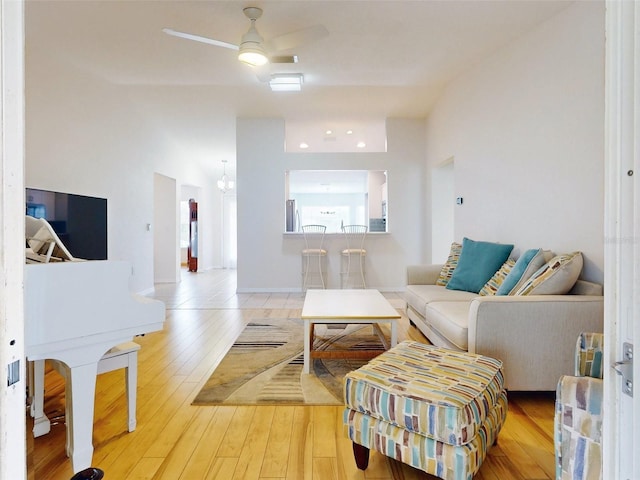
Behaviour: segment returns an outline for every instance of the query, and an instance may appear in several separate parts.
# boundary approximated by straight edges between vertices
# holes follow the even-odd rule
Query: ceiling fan
[[[247,7],[242,10],[251,23],[250,28],[242,37],[239,45],[197,35],[178,31],[164,27],[163,32],[178,37],[238,51],[238,59],[243,62],[256,67],[271,63],[297,63],[297,55],[278,55],[279,52],[286,52],[299,45],[317,40],[328,35],[327,29],[322,24],[277,36],[266,42],[256,29],[255,23],[262,16],[263,10],[257,7]]]

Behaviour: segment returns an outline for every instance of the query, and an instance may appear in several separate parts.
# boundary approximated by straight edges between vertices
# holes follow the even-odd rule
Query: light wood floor
[[[299,317],[303,300],[302,294],[235,294],[235,271],[214,270],[206,273],[182,273],[183,282],[173,285],[157,285],[154,297],[166,302],[167,316],[164,331],[137,338],[142,347],[139,358],[137,430],[127,433],[123,370],[98,376],[95,408],[93,465],[105,470],[105,480],[146,479],[160,480],[249,479],[329,480],[336,479],[424,479],[435,478],[372,451],[369,469],[363,472],[355,467],[350,443],[342,429],[342,407],[263,406],[259,407],[194,407],[190,403],[212,371],[248,321],[254,318]],[[508,418],[497,443],[491,450],[475,479],[554,479],[553,429],[553,393],[510,393]],[[69,480],[73,473],[65,452],[64,424],[54,424],[50,434],[34,439],[28,434],[28,479]],[[47,370],[45,413],[52,417],[64,411],[64,385],[56,372]],[[403,317],[398,337],[424,341],[424,337]],[[404,305],[399,294],[385,294],[395,307]],[[27,414],[27,432],[33,427]]]

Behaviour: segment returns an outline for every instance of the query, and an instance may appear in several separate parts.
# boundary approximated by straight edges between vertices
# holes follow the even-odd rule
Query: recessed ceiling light
[[[310,146],[307,143],[303,142],[301,143],[300,143],[299,147],[302,149],[306,149]]]
[[[325,131],[326,136],[327,135],[331,135],[333,133],[332,130],[329,129]]]
[[[272,91],[300,91],[303,80],[303,75],[298,73],[292,74],[272,74],[269,83]]]
[[[365,148],[366,146],[365,142],[361,141],[359,142],[358,142],[356,146],[359,148]]]
[[[348,135],[352,135],[353,133],[353,131],[351,130],[347,130],[346,133]]]

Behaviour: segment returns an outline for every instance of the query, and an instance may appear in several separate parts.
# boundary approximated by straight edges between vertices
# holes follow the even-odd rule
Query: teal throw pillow
[[[519,257],[514,266],[498,289],[495,295],[508,295],[522,277],[525,271],[532,260],[538,253],[542,254],[542,249],[530,249],[525,252]]]
[[[508,258],[513,248],[512,244],[502,244],[480,241],[476,241],[463,237],[462,248],[458,264],[445,288],[453,290],[460,290],[478,293],[492,276],[496,273]]]

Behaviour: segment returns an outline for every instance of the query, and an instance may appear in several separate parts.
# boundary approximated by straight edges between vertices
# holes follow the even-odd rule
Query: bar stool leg
[[[302,286],[302,290],[304,293],[307,289],[308,275],[310,263],[310,259],[309,255],[304,255],[303,253],[302,258],[302,265],[303,273]]]
[[[325,289],[326,287],[325,288],[324,276],[322,270],[322,261],[323,255],[319,254],[318,257],[318,270],[320,277],[322,288]]]

